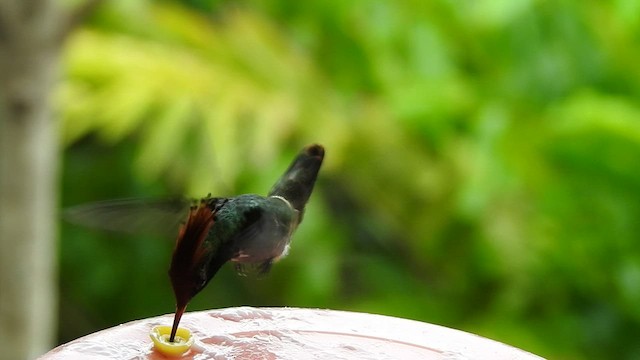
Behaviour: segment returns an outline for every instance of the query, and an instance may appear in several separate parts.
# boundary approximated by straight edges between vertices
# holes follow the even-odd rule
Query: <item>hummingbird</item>
[[[197,201],[183,199],[146,201],[118,200],[80,206],[71,209],[66,213],[72,221],[86,225],[119,231],[127,231],[131,228],[142,228],[150,217],[153,223],[171,227],[175,218],[181,219],[168,273],[175,298],[176,308],[169,341],[174,342],[180,320],[192,298],[205,288],[221,267],[228,262],[235,262],[237,271],[242,274],[253,270],[265,275],[275,262],[287,255],[292,236],[303,219],[305,208],[314,187],[324,156],[324,146],[313,144],[303,148],[266,196],[254,194],[245,194],[232,197],[205,197]],[[137,225],[131,226],[132,221],[140,221]]]

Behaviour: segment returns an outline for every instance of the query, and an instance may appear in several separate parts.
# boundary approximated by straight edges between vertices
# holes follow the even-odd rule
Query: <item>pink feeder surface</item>
[[[135,321],[91,334],[62,345],[41,356],[41,360],[173,359],[215,360],[236,359],[259,360],[350,359],[442,359],[453,360],[476,359],[516,359],[531,360],[543,358],[498,342],[465,332],[423,322],[372,314],[327,310],[292,308],[261,308],[240,307],[217,310],[187,313],[183,316],[180,326],[190,329],[196,341],[187,353],[180,357],[168,357],[154,349],[149,334],[153,327],[159,325],[171,325],[173,314]]]

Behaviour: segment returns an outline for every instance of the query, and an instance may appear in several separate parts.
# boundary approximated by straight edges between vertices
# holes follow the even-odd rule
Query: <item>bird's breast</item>
[[[290,225],[277,224],[266,225],[260,232],[249,238],[241,239],[238,243],[236,255],[231,261],[246,263],[253,263],[262,262],[268,260],[281,258],[287,254],[293,230]]]

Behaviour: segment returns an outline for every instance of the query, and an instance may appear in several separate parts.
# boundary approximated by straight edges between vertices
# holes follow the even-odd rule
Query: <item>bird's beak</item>
[[[186,303],[183,305],[177,305],[173,324],[171,333],[169,341],[173,343],[175,341],[175,337],[178,327],[180,321],[182,316],[185,311],[187,304]]]

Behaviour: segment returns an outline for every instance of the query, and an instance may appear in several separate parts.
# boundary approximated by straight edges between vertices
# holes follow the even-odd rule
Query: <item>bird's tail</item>
[[[297,210],[302,213],[312,191],[320,168],[323,161],[325,151],[322,145],[314,144],[304,147],[286,171],[270,191],[269,196],[280,196],[284,198]]]

